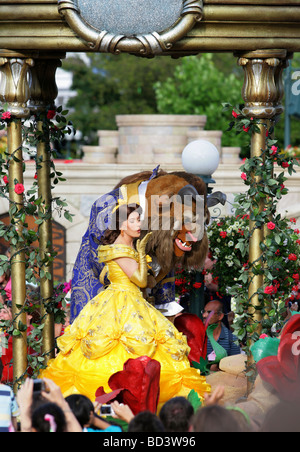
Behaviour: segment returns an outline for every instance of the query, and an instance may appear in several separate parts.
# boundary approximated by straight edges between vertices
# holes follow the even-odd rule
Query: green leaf
[[[187,400],[190,402],[194,409],[194,412],[197,412],[198,410],[202,405],[201,399],[200,399],[198,394],[197,393],[193,388],[188,395]]]

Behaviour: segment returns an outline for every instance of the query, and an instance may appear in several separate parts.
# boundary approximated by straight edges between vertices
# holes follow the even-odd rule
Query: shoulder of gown
[[[138,261],[138,254],[136,250],[135,250],[131,247],[127,245],[119,244],[112,244],[110,245],[100,245],[98,248],[98,259],[100,263],[104,263],[118,258],[126,257],[131,258],[137,261]]]

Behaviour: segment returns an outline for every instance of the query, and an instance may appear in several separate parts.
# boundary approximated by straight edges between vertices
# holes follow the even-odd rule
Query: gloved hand
[[[139,268],[135,271],[130,279],[136,285],[141,288],[146,288],[147,286],[147,277],[148,269],[146,255],[146,246],[152,234],[152,232],[150,232],[146,234],[146,236],[142,239],[137,241],[136,246],[137,251],[139,256]]]

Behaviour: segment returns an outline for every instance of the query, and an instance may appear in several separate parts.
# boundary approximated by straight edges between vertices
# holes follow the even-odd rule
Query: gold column
[[[12,52],[0,51],[0,75],[1,73],[0,99],[3,104],[7,104],[7,110],[11,113],[12,119],[8,126],[7,132],[8,136],[8,151],[10,156],[9,167],[9,186],[10,214],[11,222],[15,224],[17,233],[17,240],[11,242],[11,268],[12,290],[12,311],[14,322],[14,328],[17,334],[13,335],[13,372],[16,391],[21,380],[27,369],[27,339],[26,316],[23,310],[26,295],[25,272],[25,257],[21,242],[23,226],[22,222],[18,217],[18,213],[23,207],[24,203],[23,194],[19,194],[15,192],[15,183],[23,184],[22,128],[22,119],[26,118],[29,114],[29,110],[26,105],[29,98],[30,89],[28,82],[28,76],[29,68],[33,66],[33,60],[21,54],[16,54]]]
[[[46,215],[44,222],[39,227],[39,240],[40,258],[43,263],[40,269],[43,273],[40,279],[40,294],[42,301],[42,316],[44,325],[43,332],[43,341],[42,350],[46,363],[55,356],[54,318],[53,313],[47,313],[47,303],[52,302],[53,292],[53,267],[51,263],[47,263],[47,254],[52,252],[53,247],[52,234],[52,207],[51,180],[50,176],[51,170],[51,158],[49,138],[49,129],[46,121],[47,109],[55,109],[54,101],[58,94],[55,77],[57,67],[61,66],[61,61],[57,57],[51,58],[51,54],[49,54],[49,59],[36,59],[35,66],[32,71],[32,85],[30,105],[31,112],[37,114],[42,114],[38,122],[37,127],[40,132],[42,137],[37,146],[37,159],[38,195],[42,200],[39,209],[40,215]]]
[[[251,141],[251,157],[262,157],[266,147],[266,132],[270,121],[281,114],[283,110],[281,103],[284,92],[282,76],[283,70],[287,66],[289,56],[286,50],[261,50],[238,55],[238,64],[243,67],[245,75],[245,79],[242,93],[245,104],[243,113],[250,118],[259,119],[259,132],[254,132]],[[257,309],[261,304],[257,293],[264,283],[263,275],[253,273],[253,266],[259,264],[263,265],[263,257],[260,245],[265,239],[265,228],[260,229],[256,227],[255,222],[250,221],[250,229],[249,260],[252,265],[252,269],[250,269],[249,302],[249,312],[252,316],[252,323],[256,332],[260,334],[261,328],[262,316],[261,311]],[[265,208],[265,202],[262,198],[258,209],[261,211]],[[249,367],[253,364],[253,358],[251,355],[248,360]],[[253,183],[258,182],[257,177],[254,173],[252,179]],[[250,391],[250,383],[248,388]]]

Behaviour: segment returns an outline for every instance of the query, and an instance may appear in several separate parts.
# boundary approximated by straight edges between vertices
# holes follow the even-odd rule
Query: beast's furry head
[[[149,181],[146,191],[146,204],[144,224],[143,231],[145,235],[149,230],[153,233],[147,245],[147,253],[156,258],[162,270],[166,273],[179,264],[185,268],[202,268],[208,252],[208,241],[205,226],[209,221],[209,212],[207,206],[207,193],[206,186],[203,180],[195,175],[184,172],[167,173],[161,170],[157,176]],[[151,172],[144,172],[129,176],[121,181],[117,187],[126,184],[132,184],[150,179]]]

